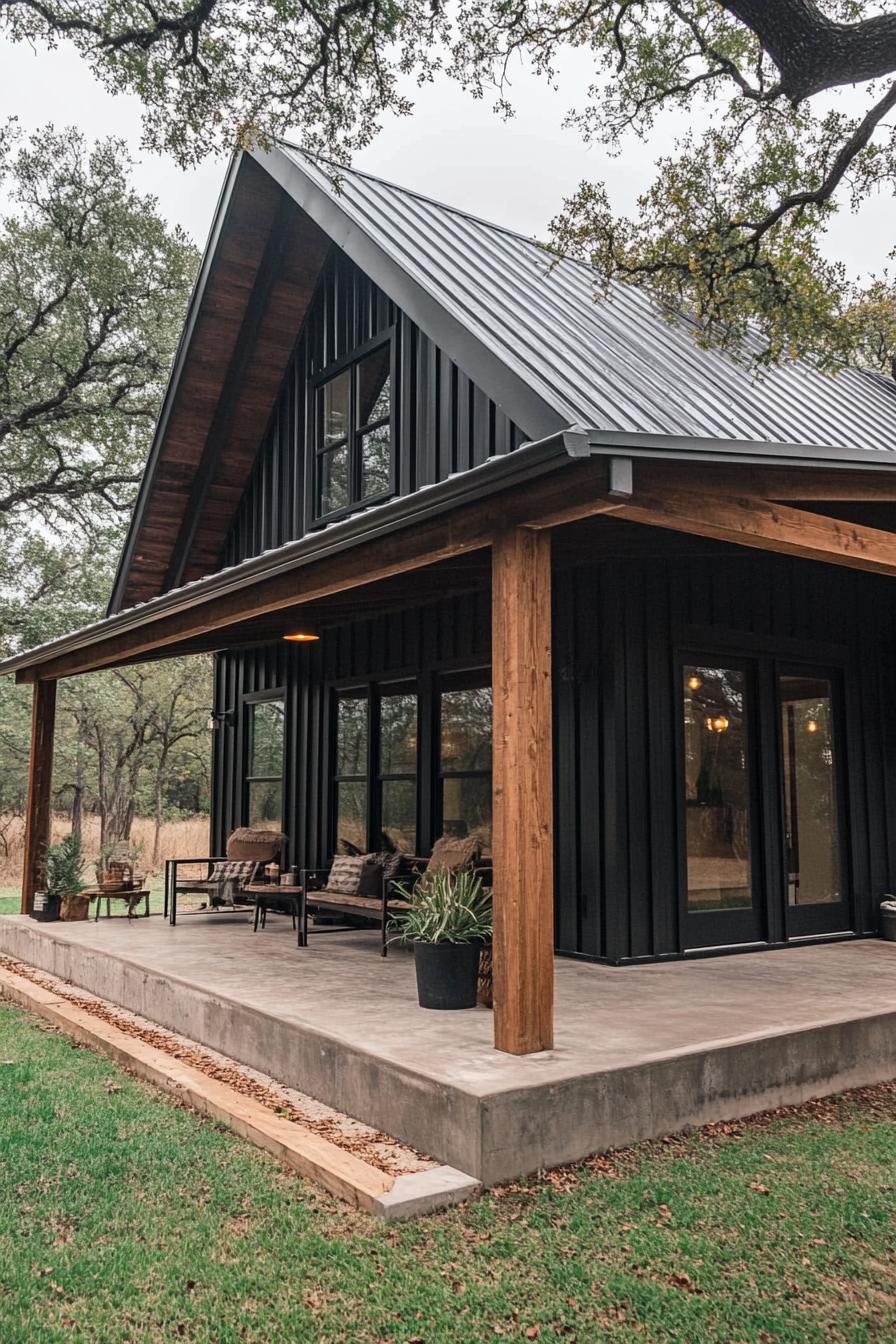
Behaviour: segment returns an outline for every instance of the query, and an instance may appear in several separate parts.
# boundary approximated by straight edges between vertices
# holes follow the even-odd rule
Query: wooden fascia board
[[[224,382],[224,387],[207,436],[199,466],[191,488],[183,529],[174,548],[165,581],[165,589],[179,586],[189,559],[203,505],[206,499],[222,441],[227,434],[242,387],[246,369],[253,352],[258,333],[269,304],[271,292],[286,241],[288,222],[296,207],[283,196],[277,219],[268,238],[263,257]]]
[[[649,479],[651,491],[691,489],[724,496],[734,493],[768,500],[875,503],[896,502],[896,461],[888,470],[880,467],[866,471],[850,468],[829,469],[793,466],[768,467],[762,466],[731,466],[697,463],[677,463],[673,465],[642,461],[638,462],[639,478]]]
[[[150,499],[168,424],[207,286],[213,271],[218,245],[226,223],[244,152],[240,150],[231,158],[210,228],[209,235],[188,305],[187,312],[156,426],[151,447],[115,575],[107,613],[114,614],[120,609],[130,567]]]

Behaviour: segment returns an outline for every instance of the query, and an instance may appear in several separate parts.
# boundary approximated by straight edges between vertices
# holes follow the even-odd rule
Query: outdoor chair
[[[176,924],[178,896],[189,894],[205,895],[206,899],[201,908],[216,911],[226,907],[236,911],[238,906],[247,907],[253,903],[253,897],[244,890],[255,880],[263,866],[278,859],[288,840],[282,832],[244,827],[234,831],[228,839],[225,856],[208,856],[168,859],[165,866],[165,912],[171,924]],[[179,877],[178,872],[189,865],[206,867],[204,875]]]

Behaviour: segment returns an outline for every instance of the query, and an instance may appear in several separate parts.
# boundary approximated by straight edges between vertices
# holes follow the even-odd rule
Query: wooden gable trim
[[[159,595],[178,573],[184,581],[216,569],[223,540],[248,479],[323,261],[331,245],[329,238],[290,204],[277,184],[249,155],[236,160],[209,244],[169,388],[110,605],[111,613]],[[232,372],[238,368],[242,379],[238,397],[230,399]],[[264,264],[279,247],[279,265],[268,276]]]

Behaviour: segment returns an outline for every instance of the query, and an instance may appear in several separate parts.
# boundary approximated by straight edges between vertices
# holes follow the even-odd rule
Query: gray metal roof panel
[[[582,262],[552,259],[534,240],[358,171],[321,165],[285,142],[280,150],[414,281],[567,421],[607,431],[779,442],[896,451],[896,385],[870,372],[849,368],[833,378],[804,361],[789,362],[762,373],[716,349],[700,348],[686,320],[667,321],[645,293],[628,285],[614,284],[607,298],[596,296],[593,273]],[[464,370],[475,379],[475,367]]]

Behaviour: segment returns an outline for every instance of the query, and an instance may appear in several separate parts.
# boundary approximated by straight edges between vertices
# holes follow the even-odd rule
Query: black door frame
[[[678,944],[680,953],[726,947],[775,944],[827,935],[848,934],[856,929],[856,895],[850,836],[852,767],[849,752],[849,728],[853,708],[845,690],[850,659],[842,646],[813,645],[800,642],[749,637],[702,627],[675,632],[671,673],[674,679],[675,711],[675,780],[678,893]],[[694,662],[706,666],[726,666],[747,671],[747,705],[752,707],[752,733],[747,709],[747,747],[750,767],[751,869],[754,887],[752,911],[717,911],[694,916],[687,908],[686,818],[684,792],[683,667]],[[832,690],[832,723],[843,901],[798,909],[788,905],[779,678],[794,672],[828,679]]]
[[[855,922],[849,846],[848,772],[846,754],[844,669],[833,664],[778,658],[774,663],[775,723],[777,739],[778,795],[780,810],[781,861],[780,880],[782,885],[783,935],[787,941],[853,931]],[[780,678],[789,675],[814,676],[830,682],[834,782],[838,836],[841,900],[837,902],[791,906],[788,898],[783,743],[780,715]]]

